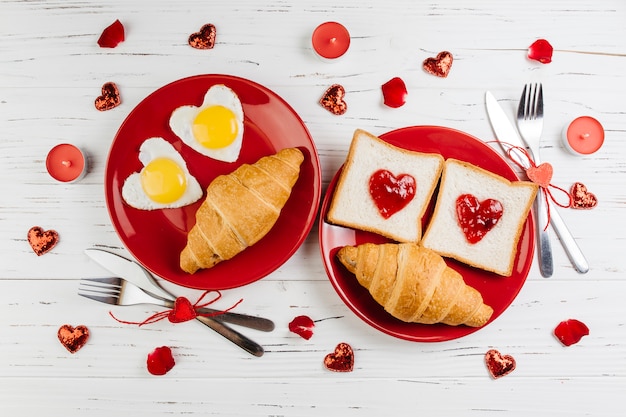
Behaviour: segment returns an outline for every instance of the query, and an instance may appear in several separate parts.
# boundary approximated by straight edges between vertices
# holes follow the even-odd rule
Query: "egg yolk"
[[[185,172],[174,160],[164,157],[160,157],[152,160],[143,168],[140,175],[142,188],[147,196],[155,202],[165,204],[173,202],[179,199],[183,194],[186,188],[186,177]]]
[[[226,147],[232,143],[236,138],[238,133],[238,127],[237,118],[231,110],[223,106],[218,105],[214,105],[201,110],[197,115],[193,123],[192,128],[193,133],[196,140],[205,147],[212,149],[218,149]]]

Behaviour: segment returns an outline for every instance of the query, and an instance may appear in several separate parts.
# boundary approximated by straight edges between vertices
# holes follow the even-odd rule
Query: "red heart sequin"
[[[114,82],[108,82],[103,85],[101,89],[102,95],[96,98],[95,103],[96,109],[100,111],[104,111],[112,109],[116,107],[121,104],[121,99],[118,88]]]
[[[503,214],[503,206],[498,200],[492,199],[487,199],[481,202],[474,196],[470,194],[463,194],[457,198],[456,205],[456,210],[458,222],[468,242],[473,244],[479,242],[498,222]]]
[[[90,333],[87,327],[83,325],[81,325],[74,327],[70,325],[66,324],[60,327],[57,334],[59,340],[64,347],[71,353],[75,353],[83,347],[86,343],[89,338]]]
[[[305,315],[295,317],[288,325],[290,331],[297,334],[308,341],[312,337],[313,333],[313,329],[315,325],[312,319]]]
[[[516,362],[514,358],[510,355],[502,355],[498,350],[494,349],[490,349],[485,355],[485,362],[488,370],[492,377],[495,379],[502,377],[510,373],[514,370],[516,366]]]
[[[147,357],[147,368],[149,372],[153,375],[163,375],[173,368],[175,364],[171,349],[166,346],[156,347],[153,352],[149,353]]]
[[[589,335],[589,328],[583,323],[575,319],[568,319],[570,320],[563,321],[558,324],[554,331],[554,334],[557,338],[563,345],[568,346],[572,345],[580,341],[583,336]]]
[[[194,33],[189,36],[188,40],[188,44],[192,47],[196,49],[213,49],[215,45],[216,35],[216,27],[212,24],[209,23],[202,26],[199,32]]]
[[[387,219],[402,209],[414,198],[417,185],[414,177],[407,174],[401,174],[396,177],[389,170],[378,170],[370,177],[369,184],[369,191],[371,196],[381,215]]]
[[[122,24],[118,19],[115,22],[106,28],[105,28],[97,42],[100,47],[105,48],[114,48],[121,42],[125,40],[124,26]]]
[[[527,169],[526,173],[529,179],[540,186],[545,188],[549,186],[550,184],[553,173],[553,167],[548,163],[542,163],[537,166],[532,166]]]
[[[53,230],[45,230],[39,226],[35,226],[30,228],[27,234],[27,239],[33,251],[39,256],[40,256],[48,252],[57,244],[59,240],[59,236],[57,232]]]
[[[543,39],[538,39],[529,47],[528,52],[528,58],[534,60],[538,61],[544,64],[550,63],[552,59],[553,49],[551,45],[547,40]]]
[[[453,61],[453,57],[451,53],[447,51],[442,51],[434,58],[430,57],[423,61],[423,67],[425,71],[433,75],[444,78],[447,77],[452,65]]]
[[[573,184],[570,193],[572,197],[572,207],[576,209],[591,209],[597,205],[597,197],[593,193],[589,192],[586,186],[579,182]]]
[[[406,103],[406,99],[408,94],[406,86],[403,80],[399,77],[395,77],[390,80],[381,86],[382,89],[384,104],[390,107],[395,108],[400,107]]]
[[[319,103],[327,110],[335,115],[343,115],[347,110],[347,104],[344,100],[345,95],[345,91],[344,87],[338,84],[334,84],[326,90]]]
[[[343,342],[338,344],[335,348],[334,352],[329,354],[325,356],[324,360],[324,364],[327,369],[332,371],[339,372],[351,372],[354,367],[354,354],[351,346]]]
[[[197,313],[194,307],[188,299],[184,297],[178,297],[175,301],[173,309],[169,312],[168,316],[168,320],[173,323],[179,323],[191,320],[197,317]]]

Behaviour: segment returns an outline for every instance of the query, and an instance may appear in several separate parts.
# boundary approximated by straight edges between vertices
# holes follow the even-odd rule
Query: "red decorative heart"
[[[57,232],[53,230],[45,230],[39,226],[35,226],[30,228],[27,234],[27,238],[30,245],[33,251],[39,256],[40,256],[48,252],[57,244],[59,240],[59,236]]]
[[[495,349],[490,349],[485,355],[485,362],[488,370],[492,377],[495,379],[502,377],[510,373],[514,370],[516,366],[516,362],[514,358],[510,355],[502,355],[499,351]]]
[[[171,349],[166,346],[156,347],[153,352],[149,353],[147,357],[147,368],[149,372],[153,375],[163,375],[173,368],[175,364]]]
[[[347,104],[344,100],[345,95],[345,91],[344,87],[338,84],[334,84],[326,90],[319,103],[327,110],[335,115],[343,115],[347,110]]]
[[[433,75],[444,78],[447,77],[452,65],[453,61],[453,57],[451,53],[447,51],[442,51],[434,58],[430,57],[423,61],[423,67],[425,71]]]
[[[395,108],[400,107],[406,103],[406,98],[408,94],[406,86],[403,80],[399,77],[395,77],[390,80],[381,86],[382,89],[384,104],[390,107]]]
[[[458,222],[468,242],[473,244],[479,242],[498,222],[503,214],[503,206],[498,200],[492,199],[487,199],[481,202],[474,196],[470,194],[463,194],[457,198],[456,205],[456,210]]]
[[[106,28],[105,28],[97,42],[100,47],[105,48],[114,48],[121,42],[125,40],[124,26],[122,24],[118,19],[115,22]]]
[[[197,313],[194,307],[188,299],[184,297],[178,297],[175,301],[173,309],[169,312],[168,316],[168,320],[173,323],[179,323],[191,320],[197,317]]]
[[[337,345],[333,353],[326,355],[324,359],[324,364],[327,369],[331,371],[340,372],[351,372],[354,367],[354,354],[351,346],[346,343],[341,342]]]
[[[529,47],[528,52],[528,58],[534,60],[538,61],[544,64],[550,63],[552,59],[553,52],[553,48],[551,44],[547,40],[543,39],[538,39]]]
[[[396,177],[389,170],[378,170],[370,177],[369,184],[369,191],[371,196],[381,215],[387,219],[405,207],[414,198],[417,185],[414,177],[408,174],[401,174]]]
[[[194,33],[189,36],[188,40],[188,44],[192,47],[196,49],[213,49],[215,45],[216,35],[216,27],[212,24],[209,23],[202,26],[199,32]]]
[[[554,331],[554,333],[557,338],[563,345],[568,346],[572,345],[580,341],[583,336],[589,335],[589,328],[583,323],[575,319],[568,319],[570,320],[563,321],[558,324]]]
[[[71,353],[75,353],[83,347],[86,343],[89,338],[90,333],[87,327],[83,325],[80,325],[76,327],[66,324],[59,328],[57,335],[59,340],[64,347]]]
[[[101,89],[102,95],[96,98],[95,103],[96,109],[100,111],[104,111],[112,109],[116,107],[121,104],[121,99],[118,88],[114,82],[108,82],[103,85]]]
[[[312,337],[313,333],[313,329],[315,325],[312,319],[305,315],[295,317],[288,325],[290,331],[297,334],[308,341]]]
[[[532,166],[527,169],[526,173],[529,179],[540,186],[545,188],[549,186],[550,184],[553,173],[553,167],[548,163],[542,163],[537,166]]]
[[[573,184],[570,193],[572,197],[572,207],[576,209],[590,209],[596,206],[598,202],[596,197],[593,193],[589,192],[586,186],[579,182]]]

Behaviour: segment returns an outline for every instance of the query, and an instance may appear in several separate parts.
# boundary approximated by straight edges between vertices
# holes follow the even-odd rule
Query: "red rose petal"
[[[164,375],[174,367],[175,363],[172,353],[171,349],[166,346],[156,347],[153,352],[149,353],[147,359],[147,368],[149,372],[153,375]]]
[[[400,107],[406,103],[406,99],[408,94],[406,86],[403,80],[399,77],[395,77],[390,80],[381,86],[384,100],[384,104],[390,107],[395,108]]]
[[[589,335],[589,330],[587,326],[583,323],[575,319],[568,319],[570,320],[563,321],[558,324],[554,331],[554,334],[557,338],[563,345],[568,346],[579,342],[583,336]]]
[[[544,64],[550,63],[552,59],[553,49],[551,45],[547,40],[543,39],[538,39],[529,47],[528,52],[528,58],[534,60],[538,61]]]
[[[333,353],[326,355],[324,359],[324,364],[327,369],[331,371],[338,372],[349,372],[353,371],[354,365],[354,355],[353,350],[349,344],[341,342],[337,345]]]
[[[124,27],[120,21],[116,20],[115,22],[106,28],[105,28],[97,42],[100,47],[105,48],[114,48],[120,43],[125,40]]]
[[[510,355],[502,355],[498,350],[494,349],[490,349],[485,355],[485,362],[489,372],[494,379],[502,377],[510,373],[514,370],[516,366],[516,362],[514,358]]]
[[[302,315],[294,318],[289,324],[289,330],[292,332],[297,334],[308,341],[312,337],[313,333],[313,328],[315,325],[312,319],[306,315]]]

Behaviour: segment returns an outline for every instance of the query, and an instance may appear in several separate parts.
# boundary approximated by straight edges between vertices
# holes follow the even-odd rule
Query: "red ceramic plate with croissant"
[[[384,243],[390,241],[379,235],[330,224],[325,219],[339,174],[340,170],[331,181],[322,205],[319,230],[320,248],[327,273],[332,284],[339,295],[349,308],[359,317],[373,327],[389,335],[403,339],[421,342],[437,342],[455,339],[471,334],[483,327],[453,326],[442,324],[427,324],[406,323],[391,316],[370,295],[367,289],[361,286],[356,279],[335,257],[341,247],[369,242],[374,243]],[[414,126],[391,131],[379,137],[385,141],[401,148],[428,153],[439,153],[445,158],[453,158],[471,163],[502,176],[512,181],[519,178],[502,157],[482,141],[465,133],[449,128],[433,126]],[[532,213],[525,222],[518,244],[513,271],[511,277],[504,277],[474,268],[450,259],[445,259],[448,266],[460,273],[467,284],[477,289],[481,294],[485,303],[493,308],[493,313],[486,326],[506,310],[520,291],[531,267],[534,249],[534,235]],[[434,203],[422,219],[424,224],[428,221]]]

